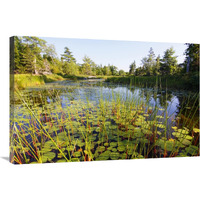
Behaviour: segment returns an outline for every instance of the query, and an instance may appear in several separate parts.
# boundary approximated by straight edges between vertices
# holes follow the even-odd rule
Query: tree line
[[[68,47],[65,47],[63,53],[59,59],[58,55],[56,53],[54,45],[48,45],[46,41],[41,39],[37,37],[29,37],[25,36],[23,37],[19,37],[15,36],[14,41],[14,48],[15,56],[14,54],[15,69],[15,73],[22,74],[48,74],[52,73],[57,74],[62,73],[60,74],[75,75],[104,75],[108,76],[111,75],[115,76],[119,75],[121,76],[126,74],[123,70],[119,70],[116,66],[108,64],[107,66],[98,65],[87,56],[84,56],[82,65],[78,63]]]
[[[65,46],[63,53],[59,59],[55,49],[55,46],[51,44],[50,45],[44,40],[37,37],[30,37],[26,36],[20,37],[14,36],[14,53],[15,73],[22,74],[49,74],[53,73],[55,74],[78,75],[91,75],[110,76],[108,75],[117,76],[133,75],[140,76],[165,75],[171,75],[188,71],[199,71],[199,44],[186,44],[187,48],[185,52],[186,56],[184,63],[178,64],[174,49],[170,48],[165,51],[162,59],[159,55],[156,57],[152,48],[150,48],[149,54],[141,60],[142,65],[137,68],[135,60],[129,67],[129,72],[125,72],[124,70],[119,70],[116,66],[108,64],[109,65],[98,65],[92,60],[88,56],[84,56],[82,64],[78,63],[69,48]]]
[[[151,49],[150,47],[149,54],[141,60],[141,64],[142,63],[140,67],[136,67],[136,62],[134,61],[129,67],[129,75],[143,76],[147,76],[168,75],[172,75],[184,73],[189,72],[195,72],[199,71],[199,46],[198,44],[194,44],[186,43],[187,49],[186,47],[185,53],[186,57],[183,63],[179,64],[178,65],[177,56],[173,55],[176,53],[172,47],[166,50],[162,58],[159,55],[156,57],[152,47]]]

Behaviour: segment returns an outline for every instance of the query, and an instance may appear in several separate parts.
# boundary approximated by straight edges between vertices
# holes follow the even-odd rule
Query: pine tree
[[[134,75],[136,68],[136,62],[135,61],[128,67],[130,68],[129,71],[129,75]]]
[[[185,52],[186,57],[185,61],[186,65],[188,63],[188,59],[190,60],[189,63],[190,61],[189,66],[189,71],[199,71],[199,44],[195,44],[187,43],[186,42],[187,48]]]
[[[22,56],[21,59],[21,63],[23,67],[24,71],[23,69],[23,73],[33,73],[34,71],[34,64],[35,56],[33,52],[31,50],[28,45],[24,45],[23,49],[22,47],[21,56]]]
[[[162,60],[161,69],[161,73],[164,75],[171,75],[175,73],[176,73],[177,69],[178,62],[177,60],[177,56],[174,56],[175,52],[172,47],[168,49],[164,52],[163,60],[162,58],[161,62]]]
[[[75,62],[76,64],[76,60],[73,56],[72,53],[69,49],[68,47],[63,48],[65,49],[64,54],[60,55],[62,56],[62,60],[69,63],[70,62]]]

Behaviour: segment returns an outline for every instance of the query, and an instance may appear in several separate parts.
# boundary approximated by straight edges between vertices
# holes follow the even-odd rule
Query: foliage
[[[129,75],[134,75],[136,67],[136,62],[135,61],[130,65],[129,69],[130,67],[129,71]]]
[[[61,55],[61,57],[62,55],[61,60],[68,63],[71,62],[75,62],[76,64],[76,60],[73,56],[72,53],[69,49],[68,47],[63,48],[65,49],[64,54]]]
[[[177,56],[174,56],[175,52],[172,47],[168,49],[164,52],[164,55],[161,61],[162,62],[160,70],[163,76],[164,75],[172,75],[176,73],[177,69],[178,62],[177,61]]]
[[[57,81],[59,80],[63,80],[65,79],[61,76],[55,74],[47,75],[39,75],[23,74],[15,74],[14,77],[14,83],[15,87],[19,89],[23,89],[27,87],[29,87],[43,85],[47,82]]]
[[[126,74],[124,70],[119,70],[119,76],[125,76]]]
[[[153,87],[168,88],[178,89],[180,90],[182,89],[187,90],[191,90],[198,91],[199,89],[199,75],[196,71],[195,73],[193,73],[182,75],[183,74],[177,75],[179,74],[174,75],[156,76],[138,76],[118,77],[109,77],[105,80],[108,82],[119,83],[127,84],[131,84],[130,83],[136,86],[149,87],[155,88]]]
[[[54,89],[50,89],[46,86],[42,87],[38,90],[31,89],[32,95],[29,95],[30,90],[19,91],[15,90],[14,114],[10,121],[11,132],[10,137],[10,161],[15,164],[67,162],[82,161],[106,160],[127,159],[152,158],[188,156],[199,156],[199,118],[195,116],[198,112],[198,106],[196,106],[196,101],[198,104],[198,94],[187,97],[183,95],[184,99],[179,98],[184,104],[179,103],[180,108],[176,109],[169,115],[169,108],[173,106],[172,101],[173,95],[166,90],[151,90],[142,88],[140,93],[137,92],[137,96],[129,95],[130,91],[133,95],[136,88],[131,85],[125,88],[126,93],[114,90],[110,96],[103,93],[95,93],[91,97],[90,90],[94,90],[93,85],[87,83],[79,89],[79,83],[73,82],[72,86],[67,84],[62,87],[58,84]],[[79,99],[75,98],[77,88],[82,91],[83,98]],[[153,106],[149,101],[151,98],[158,99],[159,103]],[[139,77],[144,79],[156,77]],[[171,103],[168,107],[166,105],[168,101]]]
[[[190,60],[189,67],[189,71],[193,72],[195,71],[199,71],[199,44],[195,44],[187,43],[186,42],[187,48],[185,52],[186,57],[185,62],[186,65],[188,61],[188,57]]]

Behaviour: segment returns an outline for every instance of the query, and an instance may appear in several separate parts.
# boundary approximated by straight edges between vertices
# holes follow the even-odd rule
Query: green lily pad
[[[200,129],[196,128],[195,128],[192,130],[196,133],[200,133]]]
[[[124,154],[121,154],[120,158],[121,156],[121,159],[126,159],[127,157],[126,153],[122,153]]]
[[[110,154],[110,158],[113,160],[117,160],[119,158],[120,154],[117,152],[111,152]]]
[[[42,156],[42,162],[44,163],[48,161],[50,161],[55,158],[56,154],[53,152],[46,152],[48,153],[44,153]]]
[[[117,152],[117,148],[112,148],[113,153],[114,152]]]
[[[105,148],[106,147],[109,146],[109,143],[104,143]]]
[[[138,157],[136,158],[143,159],[144,157],[144,156],[140,154],[136,156]]]
[[[110,147],[116,147],[118,145],[117,142],[111,142],[110,145]]]
[[[166,128],[166,126],[162,124],[156,124],[157,127],[162,129]]]
[[[173,132],[172,135],[176,137],[181,137],[181,133],[177,132]]]
[[[105,150],[105,146],[100,146],[96,149],[100,152],[106,151]]]
[[[79,158],[71,158],[71,161],[74,162],[79,162],[80,161]]]
[[[112,150],[114,148],[112,147],[108,147],[107,150]]]
[[[66,162],[66,160],[64,159],[60,159],[55,162],[58,163]]]
[[[95,160],[108,160],[110,156],[110,154],[111,152],[107,150],[108,151],[106,151],[99,155],[99,157]]]
[[[193,145],[189,145],[191,146],[185,148],[185,149],[189,154],[193,156],[194,155],[198,155],[198,147]]]
[[[179,138],[179,140],[182,144],[187,146],[191,144],[191,141],[190,141],[186,139]]]
[[[126,150],[125,146],[118,146],[118,149],[117,147],[118,151],[123,152]]]
[[[184,134],[189,134],[189,131],[184,129],[178,129],[178,132]]]

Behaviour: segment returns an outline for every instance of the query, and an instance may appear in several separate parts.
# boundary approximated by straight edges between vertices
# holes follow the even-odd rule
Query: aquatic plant
[[[125,92],[109,89],[108,94],[101,91],[102,86],[96,85],[91,85],[86,82],[80,82],[80,86],[67,84],[67,86],[54,89],[50,87],[38,89],[29,91],[15,90],[15,105],[11,105],[14,112],[11,114],[10,129],[11,127],[10,142],[10,162],[20,164],[29,163],[66,162],[104,160],[131,159],[188,156],[199,156],[199,119],[195,118],[198,113],[198,94],[194,94],[188,97],[177,113],[170,112],[171,107],[169,102],[170,94],[166,91],[161,99],[157,85],[154,90],[141,89],[137,97],[132,94],[136,91],[132,84],[126,87]],[[154,105],[150,104],[153,97],[156,99]],[[95,92],[97,86],[100,95]],[[93,88],[92,92],[87,88]],[[194,104],[190,105],[191,101]]]

